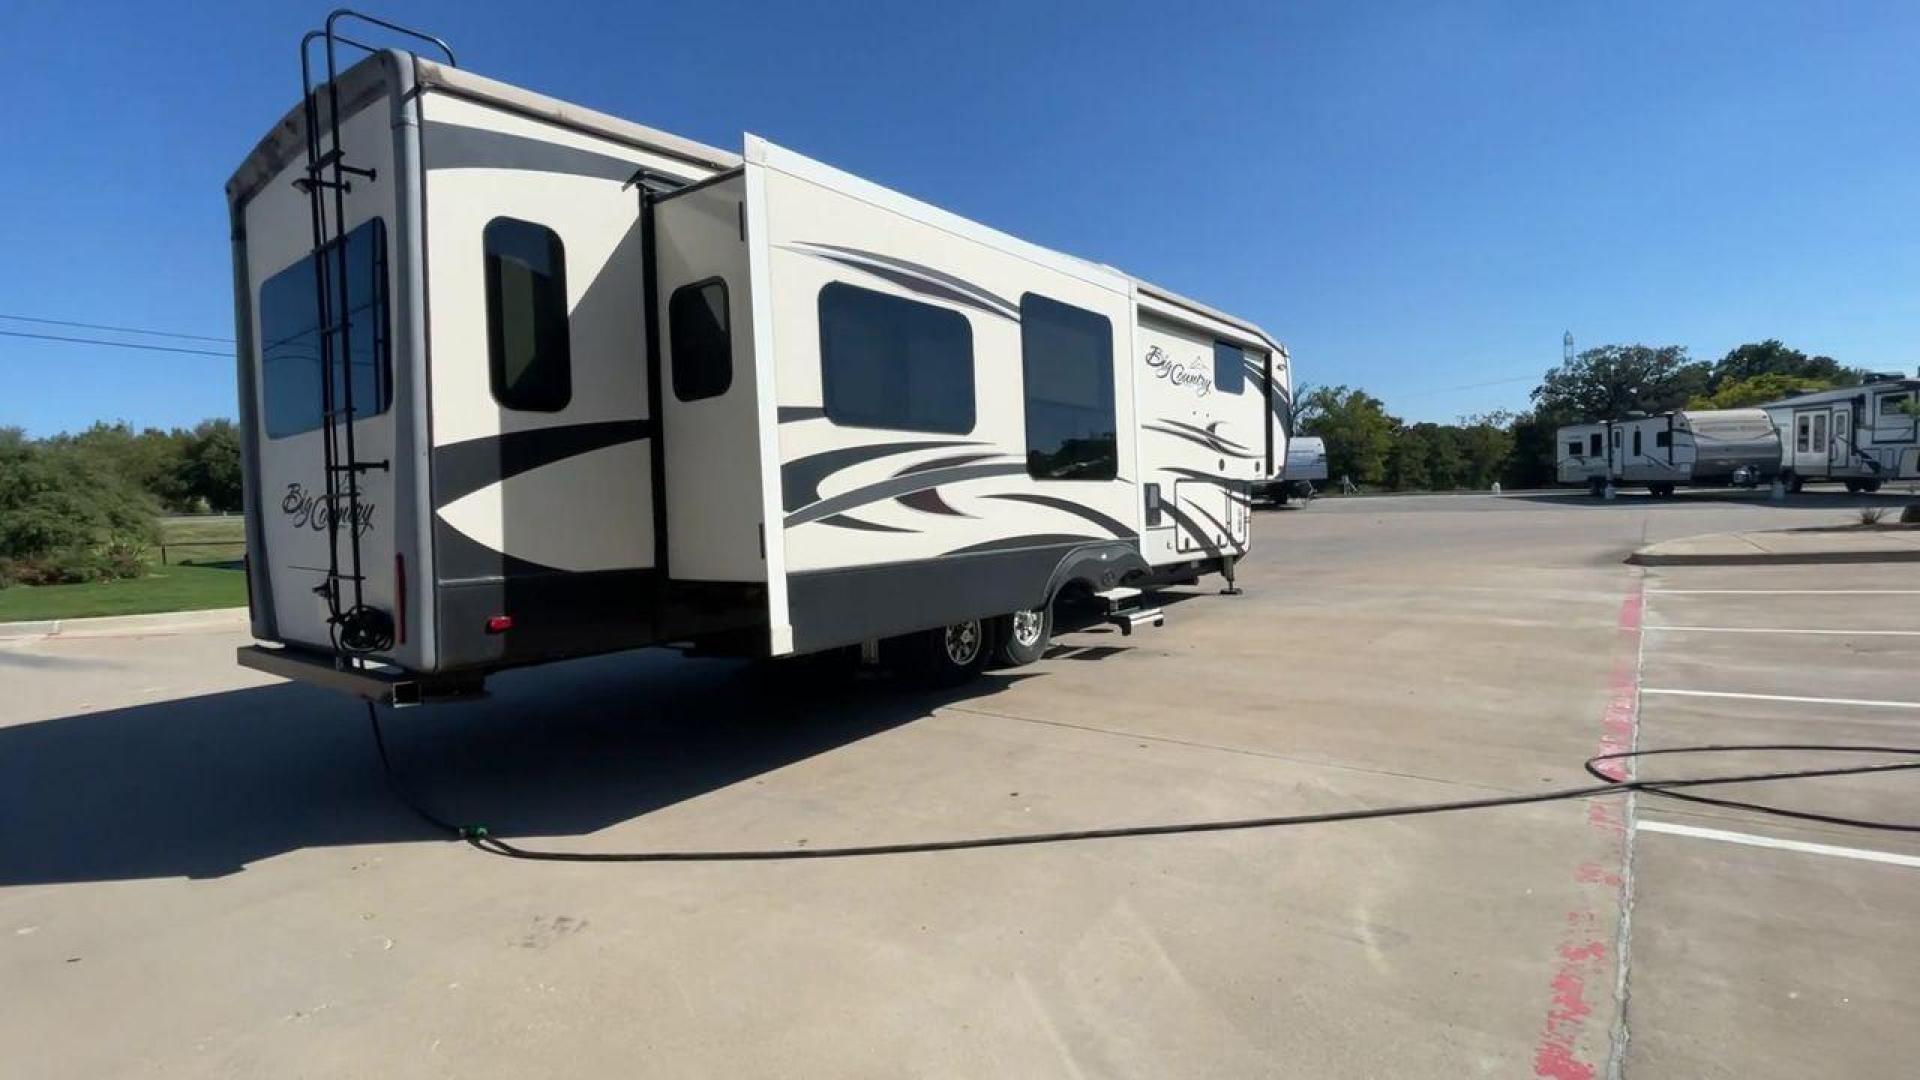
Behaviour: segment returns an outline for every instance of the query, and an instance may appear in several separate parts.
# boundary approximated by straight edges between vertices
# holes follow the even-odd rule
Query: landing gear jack
[[[1241,595],[1243,591],[1236,584],[1235,568],[1237,561],[1235,557],[1228,556],[1222,560],[1222,574],[1225,581],[1224,587],[1220,589],[1220,595]]]

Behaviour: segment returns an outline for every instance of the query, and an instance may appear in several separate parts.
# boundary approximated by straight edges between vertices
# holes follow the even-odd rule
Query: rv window
[[[542,225],[500,216],[490,221],[483,232],[487,321],[492,392],[497,402],[508,409],[559,412],[571,399],[569,316],[564,248],[557,234]]]
[[[1602,453],[1602,435],[1598,432],[1590,434],[1590,456],[1600,457]]]
[[[1107,317],[1027,292],[1020,301],[1024,402],[1028,473],[1038,479],[1112,480],[1117,474],[1117,442],[1111,323]]]
[[[1226,393],[1240,394],[1244,387],[1246,370],[1244,352],[1239,347],[1217,340],[1214,344],[1214,385],[1216,390]]]
[[[1908,414],[1907,410],[1912,399],[1911,394],[1900,393],[1881,396],[1878,400],[1879,416],[1906,418]]]
[[[723,280],[715,278],[683,286],[673,292],[668,305],[673,391],[680,401],[686,402],[723,395],[731,385],[732,363],[728,288]]]
[[[1656,448],[1663,448],[1670,447],[1671,443],[1671,431],[1660,431],[1655,433],[1655,444]]]
[[[259,297],[260,359],[264,429],[269,438],[279,438],[318,429],[322,423],[322,364],[314,260],[306,256],[262,284]],[[363,223],[325,251],[325,267],[330,278],[337,273],[337,253],[345,251],[348,335],[333,334],[335,408],[344,408],[347,386],[340,361],[343,350],[350,373],[354,415],[364,417],[384,413],[391,403],[392,387],[388,332],[388,298],[384,224],[378,217]]]
[[[1636,428],[1633,432],[1632,443],[1632,454],[1638,456],[1642,454],[1642,431]]]
[[[971,432],[975,422],[974,383],[971,325],[958,311],[836,282],[823,286],[818,299],[825,414],[839,425],[962,434]]]
[[[1567,444],[1567,452],[1570,457],[1582,457],[1583,444],[1578,441],[1572,441]]]

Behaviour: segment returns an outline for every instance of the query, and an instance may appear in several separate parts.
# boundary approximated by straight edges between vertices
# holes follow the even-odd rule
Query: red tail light
[[[512,617],[508,615],[497,615],[489,618],[486,623],[486,632],[490,634],[500,634],[512,629],[514,622]]]

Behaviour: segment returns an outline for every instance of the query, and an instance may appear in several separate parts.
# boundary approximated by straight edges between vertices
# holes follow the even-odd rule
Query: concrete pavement
[[[1548,1076],[1737,1076],[1882,1075],[1920,1045],[1888,1008],[1798,1013],[1761,995],[1804,970],[1820,992],[1908,1001],[1903,894],[1805,869],[1803,886],[1746,887],[1753,860],[1817,858],[1669,834],[1637,837],[1621,799],[1299,829],[819,863],[668,866],[529,865],[441,841],[385,792],[357,704],[235,668],[236,631],[139,638],[57,637],[0,645],[0,985],[14,988],[0,1031],[23,1075],[576,1076]],[[1188,589],[1157,632],[1072,634],[1042,663],[947,693],[790,682],[744,665],[633,653],[502,675],[488,701],[394,715],[388,730],[405,782],[439,811],[531,845],[596,850],[858,843],[1379,805],[1578,784],[1584,757],[1634,738],[1641,654],[1696,616],[1679,596],[1638,599],[1642,573],[1621,560],[1646,543],[1705,532],[1839,523],[1835,507],[1545,496],[1328,502],[1259,516],[1241,598]],[[1660,647],[1647,662],[1678,690],[1736,670],[1745,687],[1911,700],[1893,636],[1834,640],[1838,653],[1746,652],[1726,633],[1726,654]],[[1712,719],[1661,711],[1676,741],[1755,713]],[[1835,787],[1826,805],[1883,810],[1886,798]],[[1839,936],[1812,936],[1821,904],[1850,914]],[[1832,567],[1880,590],[1904,568]],[[1745,588],[1742,570],[1688,570],[1712,587]],[[1806,730],[1804,716],[1775,712],[1782,735],[1864,735]],[[1898,725],[1906,712],[1882,708],[1867,723]],[[1731,869],[1694,866],[1689,844]]]

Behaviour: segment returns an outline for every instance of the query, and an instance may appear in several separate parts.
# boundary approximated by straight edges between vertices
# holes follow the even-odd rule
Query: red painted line
[[[1589,858],[1576,868],[1573,879],[1584,887],[1590,902],[1568,913],[1549,990],[1549,1000],[1534,1058],[1534,1076],[1551,1080],[1594,1080],[1597,1066],[1583,1058],[1577,1046],[1594,1009],[1585,996],[1590,981],[1597,986],[1611,986],[1613,943],[1597,933],[1602,921],[1598,911],[1619,904],[1623,875]],[[1602,715],[1597,754],[1626,752],[1634,746],[1638,690],[1638,635],[1643,624],[1645,595],[1639,578],[1622,603],[1616,623],[1622,639],[1609,680],[1609,695]],[[1619,801],[1608,799],[1589,802],[1589,826],[1624,860],[1627,824]],[[1615,762],[1602,769],[1618,780],[1626,778],[1626,766]]]

